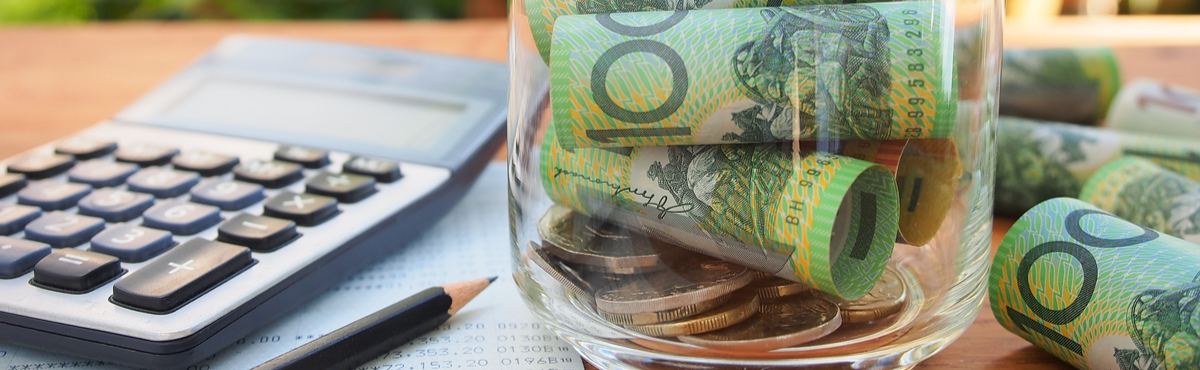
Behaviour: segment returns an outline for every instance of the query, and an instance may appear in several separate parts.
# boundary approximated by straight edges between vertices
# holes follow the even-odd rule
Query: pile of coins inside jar
[[[911,306],[908,284],[895,269],[888,268],[868,294],[857,300],[843,301],[814,290],[800,283],[783,279],[733,263],[705,256],[605,221],[591,218],[560,206],[552,206],[540,220],[538,230],[543,240],[541,244],[533,243],[525,255],[531,264],[558,282],[572,299],[607,322],[660,342],[706,349],[727,355],[766,352],[813,343],[839,332],[856,333],[877,332],[863,327],[887,321]]]

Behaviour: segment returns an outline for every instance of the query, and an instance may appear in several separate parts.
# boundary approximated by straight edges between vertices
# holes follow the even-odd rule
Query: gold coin
[[[808,292],[810,288],[803,284],[776,277],[767,277],[765,278],[759,278],[747,286],[747,289],[754,291],[759,297],[765,300],[775,299],[792,296]]]
[[[644,325],[661,323],[678,320],[688,317],[710,310],[727,302],[733,295],[724,295],[714,299],[669,310],[663,311],[630,314],[610,313],[604,311],[598,310],[600,316],[613,323],[620,325]]]
[[[585,265],[604,272],[618,274],[636,274],[658,270],[663,267],[660,254],[670,252],[679,248],[616,225],[588,217],[556,204],[549,209],[539,222],[538,228],[548,252],[568,262]]]
[[[749,284],[754,277],[746,267],[732,263],[696,255],[681,261],[666,270],[630,278],[624,283],[614,287],[597,290],[595,300],[598,309],[609,313],[628,314],[665,311],[698,304],[733,292]]]
[[[873,288],[863,297],[857,300],[839,303],[843,318],[848,323],[863,323],[880,319],[896,313],[902,308],[907,296],[906,287],[899,275],[895,270],[888,268],[884,272]]]
[[[821,338],[837,330],[841,325],[842,321],[837,304],[827,299],[816,296],[789,297],[788,298],[763,305],[758,315],[745,321],[723,329],[697,335],[679,336],[679,340],[686,343],[717,349],[740,351],[754,351],[761,352],[798,345]]]
[[[698,334],[717,330],[731,326],[749,319],[759,312],[760,304],[760,299],[751,292],[735,294],[729,301],[714,309],[696,316],[677,321],[656,324],[642,325],[628,325],[630,329],[647,335],[659,337],[668,337]]]

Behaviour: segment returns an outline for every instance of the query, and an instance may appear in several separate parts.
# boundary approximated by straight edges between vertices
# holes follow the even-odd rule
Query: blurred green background
[[[93,21],[132,20],[248,19],[264,20],[281,19],[451,19],[472,16],[503,16],[504,0],[250,0],[0,0],[0,23],[63,23]],[[480,7],[488,8],[485,14],[480,15],[478,11]]]

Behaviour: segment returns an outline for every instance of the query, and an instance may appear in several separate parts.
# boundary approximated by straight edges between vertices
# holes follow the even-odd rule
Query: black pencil
[[[497,277],[490,277],[429,288],[347,325],[255,367],[256,370],[275,369],[349,369],[362,364],[417,337],[434,329],[446,321],[464,305],[476,296]]]

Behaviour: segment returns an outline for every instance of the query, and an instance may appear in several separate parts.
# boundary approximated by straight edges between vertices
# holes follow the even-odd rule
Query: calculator
[[[387,49],[284,39],[237,36],[225,39],[197,61],[108,120],[70,136],[0,162],[0,308],[0,342],[144,368],[175,368],[195,364],[301,305],[405,244],[449,210],[499,149],[506,120],[507,68],[504,64]]]

